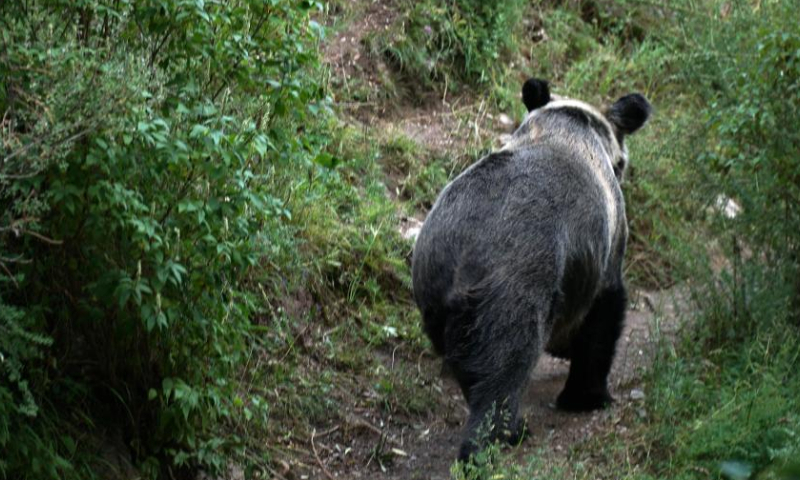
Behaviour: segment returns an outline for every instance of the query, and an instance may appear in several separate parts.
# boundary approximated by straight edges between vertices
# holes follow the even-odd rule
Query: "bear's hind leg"
[[[602,291],[595,300],[590,310],[572,341],[570,350],[571,360],[569,375],[565,387],[558,397],[557,406],[562,409],[572,411],[588,411],[605,407],[614,400],[608,392],[607,379],[613,361],[617,341],[622,331],[627,303],[627,296],[624,286],[620,286]]]
[[[538,302],[528,289],[517,291],[510,288],[500,289],[499,296],[479,295],[486,291],[494,293],[495,289],[488,288],[484,290],[474,289],[467,305],[472,308],[464,309],[457,322],[449,323],[446,334],[447,348],[447,361],[460,385],[469,406],[470,412],[458,458],[466,462],[471,455],[495,440],[502,440],[512,444],[518,443],[524,435],[524,425],[518,418],[519,396],[527,385],[529,372],[541,352],[541,341],[539,331],[543,324],[536,314],[544,309],[545,302]]]
[[[521,358],[502,368],[470,386],[466,395],[470,409],[470,415],[466,427],[465,436],[460,448],[458,459],[466,462],[471,455],[479,451],[487,444],[499,439],[514,446],[523,440],[526,432],[524,423],[518,416],[520,394],[527,384],[528,373],[533,359],[529,356],[522,356],[528,358]]]

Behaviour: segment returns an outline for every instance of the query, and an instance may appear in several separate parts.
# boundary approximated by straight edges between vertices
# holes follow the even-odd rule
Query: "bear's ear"
[[[551,100],[549,89],[548,82],[540,79],[530,78],[523,84],[522,93],[523,101],[529,112],[533,110],[541,107],[547,104]]]
[[[606,113],[608,119],[618,130],[621,134],[626,135],[633,133],[643,126],[650,116],[652,109],[651,105],[644,96],[638,93],[633,93],[620,98],[610,107]]]

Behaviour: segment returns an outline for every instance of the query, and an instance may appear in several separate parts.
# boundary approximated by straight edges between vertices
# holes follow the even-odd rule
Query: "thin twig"
[[[161,49],[164,45],[172,33],[174,25],[175,24],[171,24],[167,31],[164,35],[161,40],[152,53],[149,60],[148,68],[151,68],[154,64],[156,58]]]
[[[15,287],[19,289],[19,285],[12,273],[11,273],[3,262],[0,262],[0,268],[2,268],[6,273],[9,279],[13,282]]]
[[[402,344],[399,344],[393,349],[392,354],[391,365],[390,370],[394,371],[395,359],[395,354]]]
[[[287,348],[287,349],[282,356],[278,361],[278,363],[282,363],[285,359],[292,351],[297,343],[302,337],[309,329],[311,325],[311,321],[305,325],[305,326],[298,334],[294,336],[291,343]]]
[[[274,477],[279,479],[280,480],[288,480],[284,476],[280,474],[276,471],[267,465],[263,465],[273,476]]]
[[[32,172],[24,174],[8,174],[0,173],[0,179],[4,179],[19,180],[31,178],[36,176],[40,174],[42,170],[37,170]]]
[[[277,472],[268,465],[264,465],[264,469],[265,468],[271,473],[273,477],[277,478],[279,480],[286,480],[286,477]]]
[[[323,431],[316,435],[316,438],[321,438],[325,436],[329,435],[339,430],[340,426],[341,425],[337,425],[327,430]]]
[[[394,439],[388,437],[384,431],[368,422],[368,421],[354,414],[349,414],[351,415],[347,415],[346,421],[355,427],[362,427],[375,433],[382,437],[386,437],[386,441],[388,441],[398,446],[398,442]]]
[[[417,365],[418,374],[421,376],[422,376],[421,365],[421,359],[422,357],[425,353],[424,349],[423,351],[421,351],[418,357],[416,365]]]
[[[0,262],[7,263],[15,263],[28,264],[32,263],[32,260],[23,258],[22,255],[17,256],[19,257],[13,258],[0,257]]]
[[[313,430],[311,437],[311,444],[314,455],[316,460],[326,477],[330,479],[330,480],[334,480],[334,478],[324,465],[319,456],[315,445],[314,440],[316,433],[316,429]]]
[[[53,245],[59,245],[63,244],[63,241],[59,240],[52,239],[38,233],[28,230],[23,230],[22,233],[30,235],[46,243]]]
[[[48,139],[52,135],[46,135],[20,149],[12,153],[3,159],[3,163],[7,162],[17,156],[21,155],[34,146],[38,145]],[[74,135],[56,141],[50,146],[51,148],[60,144],[73,141],[87,134],[96,128],[94,125],[81,131]],[[14,178],[10,175],[3,175],[7,177]]]

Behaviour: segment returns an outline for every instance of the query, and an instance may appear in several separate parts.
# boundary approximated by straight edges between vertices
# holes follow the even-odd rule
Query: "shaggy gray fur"
[[[549,91],[545,97],[525,101],[533,109],[503,150],[488,155],[469,167],[444,189],[428,215],[417,240],[413,257],[414,294],[433,345],[453,371],[472,410],[460,456],[464,460],[481,446],[477,431],[485,419],[489,421],[489,437],[516,441],[523,431],[516,417],[518,399],[531,369],[544,349],[568,358],[573,347],[572,339],[601,291],[621,291],[624,299],[622,264],[627,235],[624,199],[619,185],[627,158],[622,138],[642,126],[651,109],[642,95],[624,97],[604,115],[584,103],[568,100],[550,100]],[[537,87],[547,89],[545,82],[533,80]]]

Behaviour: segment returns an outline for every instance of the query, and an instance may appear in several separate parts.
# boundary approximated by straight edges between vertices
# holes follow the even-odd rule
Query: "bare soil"
[[[411,368],[420,372],[424,386],[435,393],[427,411],[414,414],[392,415],[366,400],[371,389],[365,386],[363,398],[353,398],[353,407],[335,414],[340,420],[320,428],[309,443],[313,457],[303,464],[286,465],[285,478],[402,479],[449,479],[451,465],[456,457],[468,411],[455,380],[440,376],[440,361],[432,356],[423,356],[416,361],[384,351],[380,357],[386,368]],[[512,451],[520,461],[533,454],[548,456],[552,460],[565,457],[571,448],[598,435],[604,435],[614,430],[621,434],[628,428],[620,413],[632,409],[644,416],[643,401],[647,393],[642,390],[641,377],[653,359],[661,339],[670,340],[679,328],[679,316],[675,306],[684,303],[680,291],[674,290],[659,292],[636,292],[627,315],[626,326],[620,339],[609,382],[610,388],[616,402],[606,410],[582,414],[569,413],[556,410],[554,403],[567,378],[570,363],[544,354],[531,374],[529,387],[523,399],[521,410],[531,432],[530,437]]]

